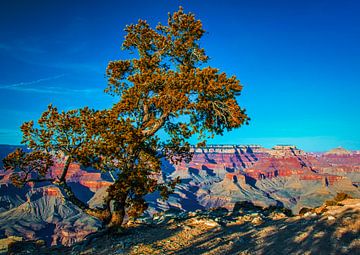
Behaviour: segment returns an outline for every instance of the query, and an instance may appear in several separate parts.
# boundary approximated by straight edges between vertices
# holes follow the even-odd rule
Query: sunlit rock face
[[[194,156],[191,162],[175,165],[173,170],[166,178],[174,178],[178,176],[182,178],[182,182],[178,187],[175,194],[166,202],[158,200],[150,202],[154,208],[163,208],[175,207],[190,210],[196,207],[207,208],[222,206],[231,209],[236,201],[250,201],[260,205],[281,205],[290,208],[296,213],[302,206],[317,206],[333,196],[338,192],[344,191],[355,197],[360,197],[360,191],[358,187],[360,183],[360,154],[357,152],[333,150],[329,153],[307,153],[292,145],[278,145],[271,149],[267,149],[257,145],[242,146],[216,145],[203,148],[193,148]]]
[[[71,203],[65,200],[58,187],[51,185],[46,186],[31,188],[25,194],[24,200],[15,207],[9,210],[0,213],[0,230],[2,234],[1,238],[12,236],[20,236],[26,239],[36,239],[41,238],[49,245],[55,245],[59,244],[68,245],[83,240],[83,238],[91,233],[95,232],[101,228],[101,222],[94,218],[87,215]]]
[[[13,186],[10,180],[11,172],[0,170],[0,239],[10,236],[18,236],[28,239],[44,239],[48,245],[69,245],[82,240],[88,235],[99,230],[103,226],[100,221],[86,214],[65,199],[60,189],[56,186],[49,183],[28,184],[24,187],[20,189]],[[94,197],[94,194],[100,190],[106,189],[111,183],[111,178],[99,171],[88,169],[83,169],[77,164],[71,164],[68,173],[68,183],[82,201],[87,202]],[[58,178],[61,174],[63,165],[63,161],[59,158],[47,176],[48,177]],[[3,146],[0,149],[4,149],[3,154],[13,151],[16,148],[12,146],[8,148]]]
[[[87,170],[81,169],[80,165],[76,164],[70,164],[70,166],[67,174],[67,178],[69,183],[75,183],[79,184],[88,189],[92,192],[95,192],[103,187],[107,187],[111,185],[111,180],[109,176],[105,175],[98,171],[94,170]],[[52,168],[51,173],[50,171],[49,177],[56,178],[61,176],[62,171],[64,164],[63,162],[57,162]]]
[[[257,145],[241,146],[218,145],[199,149],[192,148],[194,155],[191,162],[174,165],[162,159],[163,175],[158,178],[166,179],[180,177],[182,181],[177,187],[174,194],[166,201],[159,199],[158,193],[151,194],[146,197],[149,203],[148,214],[171,208],[178,208],[184,210],[192,210],[219,207],[224,207],[231,210],[237,201],[250,201],[257,205],[264,206],[274,205],[283,206],[291,209],[296,213],[303,207],[319,206],[326,200],[330,199],[338,192],[345,192],[355,197],[360,197],[360,153],[348,151],[339,153],[335,150],[330,153],[308,153],[301,150],[292,145],[282,145],[269,149]],[[101,223],[96,219],[84,214],[81,210],[65,200],[59,188],[48,183],[33,185],[28,185],[22,189],[15,188],[9,180],[11,173],[0,170],[0,239],[11,235],[20,236],[29,239],[42,238],[49,244],[60,244],[69,245],[83,238],[101,227]],[[93,207],[101,205],[108,186],[112,183],[112,179],[107,175],[93,169],[84,169],[77,164],[71,164],[67,175],[69,184],[82,201],[87,202]],[[63,160],[58,160],[47,177],[56,178],[61,175]],[[3,156],[15,148],[11,147]]]

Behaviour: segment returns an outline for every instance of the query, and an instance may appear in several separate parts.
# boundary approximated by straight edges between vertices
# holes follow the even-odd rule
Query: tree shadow
[[[263,251],[267,251],[268,254],[339,254],[356,254],[359,250],[359,246],[350,247],[351,242],[359,238],[359,231],[344,230],[340,233],[338,230],[342,226],[342,222],[346,219],[354,215],[354,211],[348,209],[341,216],[337,216],[336,222],[331,222],[325,217],[321,218],[317,217],[310,219],[302,219],[292,224],[286,224],[286,227],[275,232],[267,236],[264,243]],[[292,233],[291,236],[287,234]]]
[[[182,248],[178,250],[169,252],[162,254],[175,254],[179,255],[198,254],[206,254],[210,251],[214,251],[220,248],[221,252],[217,252],[217,254],[239,254],[245,243],[247,247],[249,246],[255,246],[255,241],[252,237],[252,230],[255,228],[250,224],[246,224],[238,226],[231,226],[219,228],[214,228],[209,230],[202,234],[198,235],[190,246]],[[232,238],[233,233],[243,233],[240,238]],[[221,249],[222,247],[226,247],[230,244],[232,247],[229,249]]]
[[[359,244],[355,242],[359,237],[359,231],[343,230],[340,235],[338,229],[342,226],[344,220],[354,217],[354,211],[348,210],[343,213],[336,221],[332,223],[325,217],[304,218],[300,219],[288,218],[276,220],[269,219],[260,226],[255,226],[250,223],[246,223],[238,226],[230,226],[222,228],[215,228],[195,237],[191,245],[174,251],[162,253],[164,254],[176,254],[180,255],[193,254],[208,254],[211,250],[212,254],[267,254],[271,255],[288,254],[335,254],[358,254],[359,248]]]
[[[96,242],[96,250],[107,250],[109,254],[128,254],[130,248],[132,254],[140,254],[135,252],[134,248],[140,245],[149,247],[150,251],[165,255],[214,254],[234,255],[239,254],[267,254],[271,255],[288,254],[358,254],[359,244],[355,242],[359,237],[359,232],[356,228],[343,230],[339,232],[339,228],[344,227],[344,221],[353,220],[360,220],[355,211],[349,209],[338,215],[336,221],[330,221],[324,216],[320,216],[304,218],[295,217],[276,219],[267,217],[261,225],[255,225],[250,222],[220,226],[202,230],[200,234],[194,234],[188,246],[175,245],[179,237],[171,239],[187,226],[176,223],[182,220],[175,220],[174,224],[164,225],[137,226],[126,229],[121,233],[109,230],[89,235],[85,240],[76,244],[78,251],[85,251],[92,248]],[[47,249],[47,253],[38,252],[37,254],[77,254],[73,248],[54,247]],[[124,244],[124,249],[117,248],[120,244]],[[108,248],[115,247],[119,252]],[[248,209],[254,209],[250,203]],[[143,251],[141,254],[152,254]],[[174,246],[170,243],[175,240]],[[194,228],[203,227],[199,225]],[[131,243],[126,246],[127,241]],[[163,245],[169,243],[170,245]]]
[[[119,246],[118,252],[109,252],[106,254],[128,254],[125,251],[132,247],[140,245],[150,245],[155,246],[155,243],[164,241],[177,233],[183,229],[180,227],[173,228],[168,225],[140,225],[133,227],[124,229],[119,232],[117,229],[108,229],[88,235],[84,240],[75,244],[70,247],[60,246],[55,246],[44,249],[38,249],[35,253],[41,255],[54,254],[65,255],[82,254],[83,251],[90,250],[94,247],[94,242],[96,242],[96,248],[100,251],[109,250],[109,247],[114,246]],[[83,253],[86,254],[96,254],[94,253]]]

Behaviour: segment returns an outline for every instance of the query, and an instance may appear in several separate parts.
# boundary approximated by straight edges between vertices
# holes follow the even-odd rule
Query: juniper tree
[[[67,157],[61,177],[50,181],[60,186],[68,198],[86,212],[99,218],[111,226],[121,225],[126,212],[131,216],[138,216],[148,208],[144,196],[157,190],[165,199],[180,180],[161,180],[161,159],[165,158],[175,164],[191,158],[189,139],[195,135],[199,141],[198,146],[205,144],[207,139],[238,127],[248,122],[249,118],[236,101],[243,87],[235,76],[229,76],[215,68],[206,65],[209,58],[199,43],[205,32],[201,21],[196,19],[193,13],[185,13],[181,8],[168,16],[167,24],[159,24],[153,29],[146,20],[140,20],[135,24],[128,25],[125,29],[126,34],[122,46],[122,50],[133,52],[134,58],[109,62],[106,72],[108,79],[108,85],[105,92],[117,98],[117,102],[108,110],[95,111],[87,108],[59,113],[56,108],[51,107],[40,117],[38,128],[31,122],[25,123],[22,128],[24,136],[23,142],[33,150],[43,153],[61,152]],[[95,209],[80,201],[66,184],[68,163],[75,162],[109,172],[114,173],[114,181],[107,191],[103,207]],[[24,183],[32,181],[24,172],[16,178]]]

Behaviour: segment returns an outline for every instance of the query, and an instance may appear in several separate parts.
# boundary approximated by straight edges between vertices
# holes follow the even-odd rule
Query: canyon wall
[[[214,145],[203,148],[192,148],[193,156],[192,160],[188,163],[183,162],[177,165],[172,165],[163,159],[163,179],[169,180],[177,177],[181,177],[181,182],[167,201],[160,200],[158,193],[150,194],[146,198],[149,203],[149,208],[146,214],[152,214],[159,211],[174,208],[186,210],[206,209],[216,207],[225,207],[231,210],[237,201],[248,201],[261,206],[275,205],[290,208],[296,213],[303,207],[311,207],[321,205],[325,200],[330,199],[338,192],[345,192],[355,197],[360,197],[360,153],[338,148],[327,153],[311,153],[305,152],[292,145],[280,145],[270,149],[264,148],[258,145],[241,146],[237,145]],[[28,185],[22,189],[15,188],[9,180],[11,173],[0,170],[0,238],[12,235],[21,236],[28,239],[42,238],[50,244],[63,244],[67,245],[82,239],[87,235],[98,230],[102,226],[99,221],[85,214],[75,206],[65,200],[59,188],[48,183],[32,185]],[[101,206],[103,196],[107,188],[112,182],[111,176],[92,169],[85,169],[76,164],[71,164],[68,173],[69,184],[82,201],[87,202],[92,206]],[[58,159],[48,176],[55,178],[61,175],[62,161]]]

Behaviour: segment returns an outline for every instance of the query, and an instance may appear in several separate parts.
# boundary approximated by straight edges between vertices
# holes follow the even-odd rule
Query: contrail
[[[64,76],[65,76],[65,74],[61,74],[59,75],[53,76],[39,79],[37,80],[25,82],[21,82],[10,84],[4,85],[0,85],[0,89],[5,89],[17,87],[22,86],[24,86],[36,84],[47,81],[54,80],[58,79]]]

